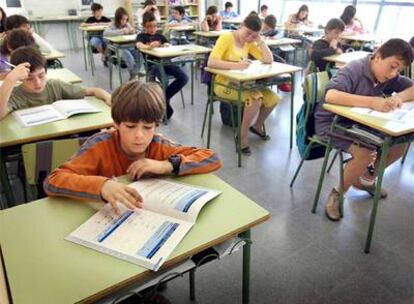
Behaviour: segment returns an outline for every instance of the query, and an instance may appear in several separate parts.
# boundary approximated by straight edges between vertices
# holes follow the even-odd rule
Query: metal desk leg
[[[212,79],[209,92],[208,101],[209,105],[208,114],[208,125],[207,144],[207,148],[210,148],[211,130],[212,119],[213,111],[213,97],[215,81],[215,75],[212,75]]]
[[[167,118],[167,105],[168,103],[166,93],[167,88],[168,84],[168,80],[167,76],[165,72],[164,65],[164,63],[161,59],[158,64],[160,72],[160,74],[161,80],[160,78],[161,83],[165,98],[166,104],[165,120],[165,124],[167,124],[168,119]]]
[[[70,22],[69,20],[65,22],[65,24],[67,35],[69,42],[69,49],[73,49],[73,42],[71,29]]]
[[[251,242],[251,237],[250,230],[248,230],[241,234],[243,238],[246,242],[243,248],[243,274],[242,295],[242,302],[243,304],[247,304],[249,303],[250,291],[250,264]]]
[[[87,43],[85,43],[85,42],[87,38],[87,34],[83,31],[82,32],[82,41],[83,53],[84,59],[85,71],[87,71],[88,62],[87,61],[87,56],[86,47]],[[84,36],[86,35],[86,37]]]
[[[293,141],[293,136],[294,118],[294,102],[295,84],[295,73],[291,73],[291,96],[290,115],[290,149],[292,149]]]
[[[378,204],[380,197],[381,190],[384,172],[385,171],[387,155],[390,147],[391,139],[390,137],[386,137],[382,146],[381,153],[380,163],[379,165],[378,176],[376,185],[376,189],[373,201],[373,206],[372,208],[370,221],[364,252],[369,253],[375,223],[377,210],[378,208]]]
[[[195,104],[194,103],[194,65],[196,61],[194,62],[190,62],[191,66],[191,105]]]
[[[119,84],[120,86],[122,83],[122,70],[121,66],[122,56],[120,54],[120,50],[118,45],[114,45],[115,50],[117,59],[118,67]]]
[[[7,172],[6,163],[7,153],[3,150],[5,149],[1,149],[0,154],[0,178],[1,184],[6,196],[7,201],[6,205],[9,206],[15,202],[14,196],[11,187]]]
[[[242,87],[240,83],[238,89],[237,109],[237,120],[238,124],[237,137],[237,141],[238,161],[238,167],[241,167],[241,160],[242,156],[241,149],[241,126],[242,122],[241,111],[241,105],[242,99],[241,101]]]

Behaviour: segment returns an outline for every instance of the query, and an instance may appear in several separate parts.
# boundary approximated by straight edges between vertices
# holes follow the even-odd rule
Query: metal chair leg
[[[183,108],[185,108],[185,102],[184,97],[183,90],[180,90],[181,97],[182,103]]]
[[[338,151],[336,151],[336,154],[335,152],[334,156],[331,161],[330,165],[329,165],[326,173],[330,174],[329,173],[338,155],[338,153],[342,153]]]
[[[298,166],[292,179],[289,186],[292,188],[295,181],[301,168],[302,167],[305,160],[306,159],[313,144],[312,140],[307,146],[305,150],[304,155],[301,159],[299,166]]]
[[[332,149],[331,140],[329,140],[327,145],[324,159],[321,171],[317,188],[312,209],[312,213],[315,213],[316,211],[317,205],[319,201],[320,193],[322,188],[323,182],[325,176],[325,172],[330,153]]]

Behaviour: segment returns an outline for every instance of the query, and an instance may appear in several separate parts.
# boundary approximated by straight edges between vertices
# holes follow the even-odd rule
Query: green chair
[[[66,139],[49,141],[45,141],[34,143],[26,144],[22,146],[23,161],[25,170],[27,183],[30,185],[32,191],[33,199],[44,197],[45,195],[43,188],[43,181],[49,174],[53,170],[62,164],[76,152],[78,151],[80,147],[86,139],[86,137],[82,137],[80,138]]]

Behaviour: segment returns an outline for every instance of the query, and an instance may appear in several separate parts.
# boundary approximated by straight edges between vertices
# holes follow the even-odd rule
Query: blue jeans
[[[172,65],[168,65],[164,66],[165,73],[167,76],[171,76],[175,78],[174,79],[172,83],[168,84],[166,91],[166,95],[167,103],[168,105],[170,103],[170,99],[184,87],[188,81],[189,80],[187,75],[186,74],[179,66],[171,64]],[[151,68],[151,72],[160,80],[161,80],[161,76],[160,67],[155,65],[154,64]]]
[[[96,49],[99,47],[103,47],[101,48],[104,49],[106,48],[106,44],[103,38],[104,37],[97,36],[93,36],[92,38],[91,36],[90,42],[91,46]]]
[[[124,59],[127,66],[129,72],[134,72],[138,70],[137,62],[138,54],[136,49],[134,48],[122,48],[121,51],[121,55],[123,59]]]

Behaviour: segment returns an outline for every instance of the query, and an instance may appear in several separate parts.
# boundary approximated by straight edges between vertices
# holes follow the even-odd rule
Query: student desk
[[[209,111],[208,132],[207,147],[210,147],[211,125],[213,110],[213,89],[215,85],[223,86],[238,91],[238,101],[236,101],[238,115],[237,116],[238,127],[236,144],[238,152],[238,166],[241,167],[241,144],[240,129],[242,117],[241,116],[241,104],[242,106],[241,93],[244,90],[259,89],[264,87],[268,87],[277,83],[277,79],[274,79],[275,76],[279,76],[285,74],[290,74],[292,85],[291,99],[290,116],[290,148],[292,148],[293,139],[294,109],[295,73],[302,70],[302,68],[296,66],[275,62],[271,62],[273,64],[263,65],[263,69],[246,73],[245,71],[235,70],[231,70],[213,69],[208,67],[204,70],[213,74],[209,99],[210,106]],[[217,74],[223,76],[229,79],[234,84],[225,85],[215,82]]]
[[[103,35],[104,30],[109,26],[107,25],[94,25],[92,26],[85,26],[79,27],[82,33],[82,43],[84,59],[85,70],[87,71],[88,64],[88,60],[91,69],[92,77],[94,74],[95,66],[93,56],[91,43],[90,45],[90,39],[95,36],[98,37],[102,37]]]
[[[60,69],[52,69],[48,70],[46,75],[48,79],[59,79],[66,82],[74,84],[78,84],[83,82],[83,80],[77,75],[68,69],[64,68]]]
[[[116,60],[118,69],[119,83],[122,84],[121,65],[121,57],[120,50],[123,48],[135,47],[135,42],[137,35],[138,34],[129,34],[131,35],[109,36],[103,38],[108,41],[107,47],[107,51],[111,51],[115,53]],[[110,75],[109,79],[110,89],[112,89],[112,64],[113,63],[109,62],[109,75]],[[139,57],[138,55],[138,59],[139,61]]]
[[[141,282],[154,273],[136,265],[64,240],[64,238],[94,214],[100,204],[90,204],[63,198],[45,198],[9,209],[0,211],[0,244],[12,300],[14,304],[25,303],[91,303],[134,283]],[[176,248],[161,269],[167,269],[210,247],[241,234],[247,241],[243,249],[243,281],[242,285],[243,303],[249,303],[250,267],[250,229],[270,218],[269,212],[258,205],[213,174],[205,174],[182,177],[174,179],[189,184],[221,190],[221,194],[202,209],[195,225]]]
[[[349,35],[343,34],[339,37],[344,40],[360,42],[361,44],[360,48],[362,51],[364,44],[364,43],[368,43],[372,44],[381,39],[378,38],[378,37],[372,34],[371,34],[365,33],[367,34],[361,34]]]
[[[335,63],[334,64],[338,67],[342,67],[352,61],[363,58],[364,58],[372,53],[364,51],[363,51],[354,51],[356,52],[351,52],[339,54],[337,54],[325,57],[323,59],[329,62]]]
[[[20,146],[24,144],[44,140],[50,140],[65,136],[77,134],[84,132],[102,129],[103,128],[111,127],[113,123],[110,112],[110,108],[102,101],[95,98],[86,98],[95,106],[103,111],[98,113],[77,115],[66,119],[45,124],[26,128],[20,126],[11,113],[0,121],[0,175],[1,183],[3,187],[9,204],[15,203],[14,197],[10,185],[5,164],[7,159],[7,156],[14,152],[20,152]]]
[[[42,53],[42,54],[45,58],[47,61],[49,69],[59,68],[63,68],[63,65],[60,59],[65,57],[65,54],[59,51],[55,50],[51,51],[53,52],[46,53]]]
[[[369,254],[376,216],[385,168],[385,163],[387,155],[391,146],[403,143],[409,143],[414,141],[414,120],[407,121],[406,123],[402,123],[357,113],[351,111],[351,107],[340,106],[327,104],[323,104],[325,109],[334,113],[337,115],[344,117],[381,132],[385,135],[385,138],[380,151],[382,151],[378,171],[377,183],[368,231],[364,251]]]
[[[271,48],[275,48],[288,46],[302,44],[302,41],[303,40],[284,37],[282,38],[267,38],[264,40],[268,47]],[[296,64],[296,49],[294,49],[293,52],[293,64]]]
[[[160,67],[161,81],[164,92],[165,94],[168,83],[168,79],[163,66],[171,64],[191,63],[191,104],[193,104],[194,96],[194,68],[193,64],[196,59],[196,55],[208,54],[212,49],[207,47],[191,44],[187,45],[172,46],[167,48],[161,52],[158,48],[154,49],[140,49],[139,51],[147,56],[152,56],[156,58],[154,60],[146,58],[145,62],[146,66],[147,74],[148,77],[148,63],[153,64]],[[184,56],[181,58],[179,57]]]
[[[69,42],[69,46],[72,48],[78,49],[77,36],[75,28],[75,24],[81,22],[85,18],[81,16],[72,16],[66,15],[68,16],[63,16],[41,17],[30,17],[29,20],[33,25],[35,32],[42,36],[43,31],[42,30],[42,24],[51,23],[65,23],[66,32]]]
[[[193,32],[193,35],[195,35],[197,44],[202,45],[201,40],[203,39],[207,41],[207,46],[211,46],[218,38],[221,34],[228,32],[232,32],[234,30],[228,30],[230,29],[224,30],[226,29],[219,31],[197,31]]]
[[[232,27],[236,28],[240,27],[240,26],[243,21],[243,19],[238,17],[239,18],[226,19],[222,19],[222,21],[223,27],[228,28],[232,28]]]

